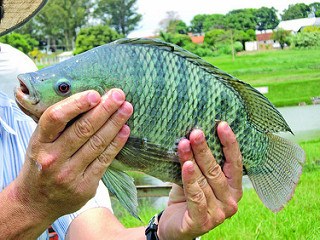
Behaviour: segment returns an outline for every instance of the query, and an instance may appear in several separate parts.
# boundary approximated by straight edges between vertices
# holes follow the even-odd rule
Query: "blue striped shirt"
[[[1,191],[18,176],[24,162],[25,154],[29,139],[36,125],[31,118],[22,113],[13,100],[9,99],[5,94],[0,91],[0,191]],[[108,192],[101,182],[100,183],[95,198],[91,199],[84,207],[75,213],[61,217],[54,222],[52,226],[59,236],[59,240],[65,238],[65,235],[70,224],[73,219],[82,212],[90,208],[97,207],[106,207],[112,209]],[[44,232],[38,239],[49,239],[48,232]]]

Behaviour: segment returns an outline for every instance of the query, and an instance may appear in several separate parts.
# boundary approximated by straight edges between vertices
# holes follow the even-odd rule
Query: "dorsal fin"
[[[241,99],[245,108],[246,108],[248,118],[251,122],[259,131],[266,132],[273,132],[288,131],[292,132],[285,120],[280,113],[267,98],[250,85],[239,80],[207,62],[198,56],[176,45],[155,39],[135,38],[126,38],[124,39],[120,39],[114,42],[114,44],[146,45],[150,47],[153,46],[173,53],[184,58],[208,72],[212,74],[228,88],[233,89]]]

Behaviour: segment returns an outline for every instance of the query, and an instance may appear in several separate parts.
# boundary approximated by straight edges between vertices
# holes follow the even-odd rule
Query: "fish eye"
[[[69,81],[65,79],[61,79],[63,80],[59,80],[56,84],[55,89],[57,93],[58,94],[62,96],[64,96],[70,93],[71,89],[71,85]]]
[[[60,92],[65,94],[66,93],[69,91],[70,87],[70,85],[66,83],[61,83],[59,86],[59,90]]]

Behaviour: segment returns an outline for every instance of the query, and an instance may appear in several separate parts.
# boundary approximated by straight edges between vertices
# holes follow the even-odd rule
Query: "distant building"
[[[248,51],[266,50],[268,49],[279,48],[280,46],[279,44],[272,39],[273,32],[274,31],[270,29],[268,30],[260,31],[256,31],[256,41],[246,42],[245,45],[245,50]]]
[[[203,44],[204,42],[204,36],[205,38],[204,34],[198,34],[188,33],[188,35],[191,39],[193,43],[198,44]]]
[[[296,33],[300,31],[305,27],[310,26],[320,26],[320,18],[312,17],[310,18],[305,18],[289,20],[285,21],[281,21],[277,27],[277,29],[283,29],[289,31],[293,31],[291,32]]]
[[[264,31],[256,31],[256,41],[248,42],[245,43],[245,50],[248,51],[253,51],[265,49],[280,48],[280,44],[272,39],[273,30],[266,30]],[[299,32],[304,28],[310,26],[320,26],[320,18],[317,18],[313,16],[309,18],[304,18],[291,20],[283,21],[282,20],[276,28],[277,29],[283,29],[289,31],[290,31],[294,34],[298,33]]]

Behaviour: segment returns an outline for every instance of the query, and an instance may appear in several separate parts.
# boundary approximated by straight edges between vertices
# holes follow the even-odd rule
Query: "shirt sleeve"
[[[112,211],[111,201],[110,198],[109,193],[107,189],[102,182],[100,180],[99,184],[95,197],[89,200],[81,209],[74,213],[63,216],[56,220],[52,225],[53,228],[58,235],[61,240],[65,239],[66,234],[71,223],[73,219],[74,219],[83,212],[89,209],[96,208],[107,208],[111,210]]]

